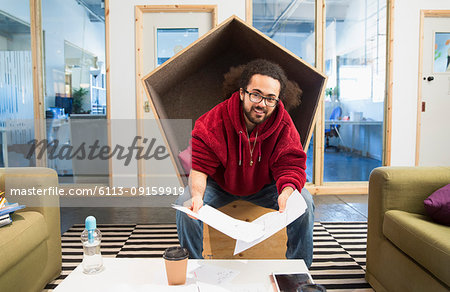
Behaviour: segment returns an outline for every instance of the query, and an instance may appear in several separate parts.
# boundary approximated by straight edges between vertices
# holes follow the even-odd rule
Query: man
[[[288,239],[286,257],[304,259],[309,268],[312,262],[314,211],[314,205],[310,193],[303,187],[306,181],[306,155],[302,148],[299,135],[281,100],[286,89],[287,79],[283,70],[278,65],[265,60],[257,59],[246,64],[239,80],[239,89],[229,98],[212,109],[197,120],[192,135],[192,168],[189,180],[189,188],[186,188],[185,194],[176,201],[181,205],[187,198],[191,198],[190,209],[196,212],[205,204],[218,208],[238,199],[246,200],[255,204],[284,212],[286,205],[286,201],[295,189],[301,190],[308,207],[303,215],[287,226]],[[177,210],[176,218],[180,244],[188,249],[191,258],[202,258],[203,242],[203,223]]]

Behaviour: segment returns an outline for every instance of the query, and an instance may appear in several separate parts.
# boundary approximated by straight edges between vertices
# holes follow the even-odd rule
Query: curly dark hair
[[[268,76],[279,81],[280,83],[280,99],[282,100],[285,107],[288,111],[296,107],[300,104],[300,100],[302,93],[302,91],[296,82],[288,80],[282,68],[278,64],[262,59],[256,59],[246,64],[235,67],[231,67],[229,71],[224,76],[223,88],[224,98],[228,98],[233,93],[241,88],[247,89],[246,88],[253,75],[258,74]]]

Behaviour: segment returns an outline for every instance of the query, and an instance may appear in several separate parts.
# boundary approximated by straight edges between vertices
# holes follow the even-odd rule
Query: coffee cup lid
[[[180,246],[173,246],[175,247],[170,247],[166,249],[163,255],[163,258],[167,260],[182,260],[188,258],[189,254],[186,248],[184,248]]]

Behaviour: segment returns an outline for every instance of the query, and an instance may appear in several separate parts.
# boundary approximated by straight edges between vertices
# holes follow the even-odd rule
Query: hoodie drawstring
[[[242,140],[241,136],[243,132],[241,130],[239,133],[239,166],[241,166],[242,160]]]
[[[258,149],[259,154],[258,158],[258,162],[262,161],[261,160],[262,151],[261,150],[262,141],[260,141]]]
[[[243,148],[242,141],[242,137],[243,131],[239,131],[239,166],[243,165],[242,164],[242,146]],[[255,144],[258,144],[258,161],[259,162],[261,161],[262,153],[261,146],[262,148],[262,143],[260,140],[259,143],[258,143],[257,138],[256,136],[255,139]],[[250,158],[251,160],[253,159],[251,158]]]

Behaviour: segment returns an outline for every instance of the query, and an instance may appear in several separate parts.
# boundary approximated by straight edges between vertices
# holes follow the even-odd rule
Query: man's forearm
[[[285,186],[287,187],[284,187],[281,193],[282,194],[279,194],[278,200],[279,208],[280,212],[284,212],[284,211],[286,207],[287,201],[290,195],[294,192],[294,188],[290,186]]]
[[[282,195],[283,193],[288,194],[289,197],[292,193],[293,193],[295,189],[291,186],[285,186],[282,191]]]
[[[206,174],[192,169],[189,178],[189,184],[192,197],[192,198],[197,197],[203,198],[207,183],[207,176]]]

